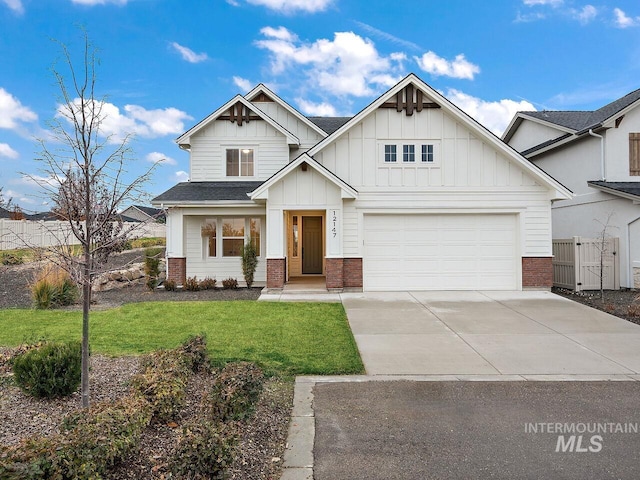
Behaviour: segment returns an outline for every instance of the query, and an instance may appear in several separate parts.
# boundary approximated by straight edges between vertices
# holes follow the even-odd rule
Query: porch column
[[[186,257],[184,253],[184,221],[183,210],[178,208],[168,209],[166,221],[167,226],[166,229],[167,239],[166,237],[167,250],[166,254],[167,260],[167,278],[174,281],[180,285],[184,285],[186,278]]]
[[[286,264],[285,243],[286,233],[285,229],[284,212],[283,208],[267,208],[266,213],[266,264],[267,270],[266,274],[267,278],[267,288],[283,288],[286,280]]]

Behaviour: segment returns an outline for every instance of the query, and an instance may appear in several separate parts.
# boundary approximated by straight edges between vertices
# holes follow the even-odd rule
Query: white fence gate
[[[62,221],[44,221],[12,220],[0,219],[0,250],[8,250],[28,247],[47,247],[59,244],[62,239],[65,244],[79,244],[78,240],[72,234],[68,222]],[[124,222],[125,228],[136,226],[132,236],[137,237],[166,237],[166,225],[155,223],[140,224],[132,222]]]
[[[602,241],[598,239],[578,237],[567,239],[553,239],[553,257],[554,286],[578,291],[585,290],[600,290],[600,282],[601,258],[603,263],[602,274],[603,288],[609,290],[620,290],[619,243],[619,238],[607,238],[603,246]]]

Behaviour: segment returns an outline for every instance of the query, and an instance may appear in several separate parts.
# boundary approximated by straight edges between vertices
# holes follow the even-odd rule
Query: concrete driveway
[[[547,292],[398,292],[394,293],[342,293],[341,298],[368,375],[449,375],[455,379],[501,375],[515,379],[560,379],[576,376],[588,376],[595,380],[626,377],[640,381],[640,326]]]

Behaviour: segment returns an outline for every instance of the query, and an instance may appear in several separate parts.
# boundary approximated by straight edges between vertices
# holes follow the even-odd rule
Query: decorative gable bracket
[[[422,90],[415,88],[413,84],[409,83],[405,88],[398,91],[393,100],[382,103],[379,108],[393,108],[400,112],[405,111],[407,116],[412,116],[414,111],[420,112],[425,108],[442,108],[437,103],[425,101],[425,96]]]
[[[228,115],[223,115],[218,118],[221,120],[228,120],[232,123],[237,123],[240,127],[244,122],[248,123],[252,120],[258,120],[261,118],[256,115],[252,115],[251,110],[245,105],[239,101],[231,106],[228,111]]]

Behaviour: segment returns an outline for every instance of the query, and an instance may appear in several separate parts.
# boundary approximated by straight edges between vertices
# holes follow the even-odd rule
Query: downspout
[[[601,141],[601,181],[606,181],[605,164],[605,154],[604,137],[601,135],[594,133],[592,129],[588,129],[590,130],[588,131],[589,135],[600,139]]]

